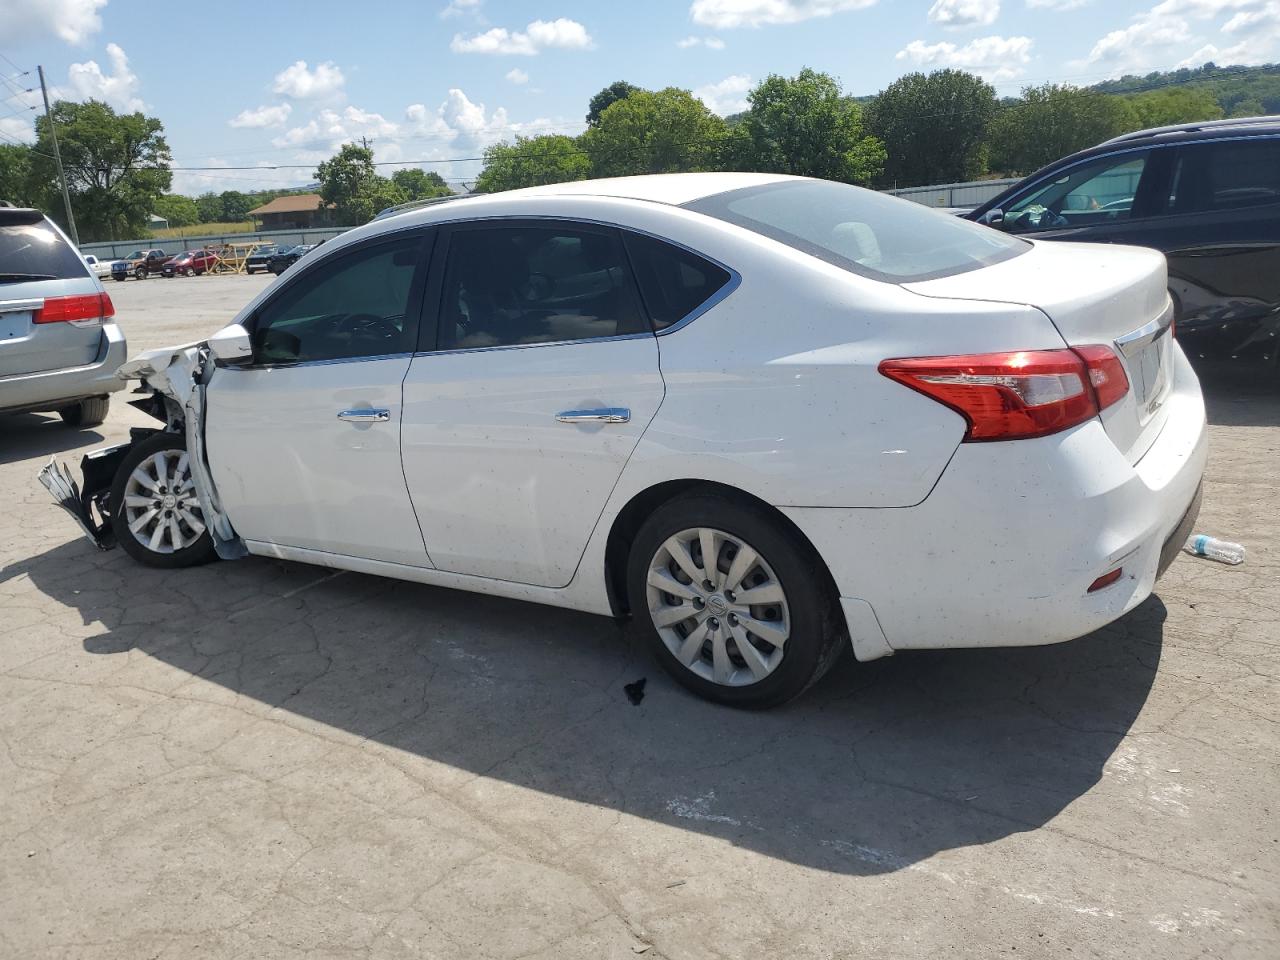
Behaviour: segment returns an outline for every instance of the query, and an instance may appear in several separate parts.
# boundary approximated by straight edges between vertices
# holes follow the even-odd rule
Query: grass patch
[[[171,227],[152,231],[154,239],[163,240],[178,239],[188,237],[201,237],[213,235],[248,233],[253,232],[253,221],[231,223],[210,223],[194,224],[182,227]]]

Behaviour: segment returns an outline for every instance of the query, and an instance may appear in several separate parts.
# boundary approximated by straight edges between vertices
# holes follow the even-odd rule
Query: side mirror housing
[[[997,207],[987,211],[979,218],[979,222],[990,227],[1001,228],[1005,219],[1004,211]]]
[[[210,353],[216,362],[224,364],[235,364],[247,362],[252,359],[252,345],[248,331],[241,324],[231,324],[210,336],[207,342]]]

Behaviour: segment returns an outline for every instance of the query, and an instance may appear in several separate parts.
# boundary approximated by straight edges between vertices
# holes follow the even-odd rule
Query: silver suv
[[[68,426],[94,426],[107,417],[110,393],[126,385],[113,374],[126,359],[126,339],[113,318],[114,308],[103,286],[61,230],[38,210],[0,207],[0,413],[57,411]]]

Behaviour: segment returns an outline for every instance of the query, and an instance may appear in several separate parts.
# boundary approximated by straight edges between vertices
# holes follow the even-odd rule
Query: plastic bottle
[[[1240,544],[1219,540],[1203,534],[1190,536],[1182,548],[1191,555],[1206,557],[1226,564],[1235,565],[1242,563],[1245,555],[1245,548]]]

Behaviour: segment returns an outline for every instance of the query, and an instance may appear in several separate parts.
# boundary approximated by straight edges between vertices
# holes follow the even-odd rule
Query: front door
[[[423,281],[431,237],[420,233],[363,245],[316,261],[257,309],[249,324],[254,353],[252,365],[216,369],[208,388],[207,443],[211,472],[236,533],[246,540],[422,566],[430,566],[403,476],[400,458],[401,388],[416,342]]]
[[[442,570],[551,587],[565,586],[572,578],[590,535],[626,462],[663,398],[657,343],[638,301],[618,230],[582,223],[520,220],[457,225],[442,235],[433,273],[441,278],[431,298],[438,306],[438,336],[413,361],[404,385],[403,458],[406,478],[432,561]]]

